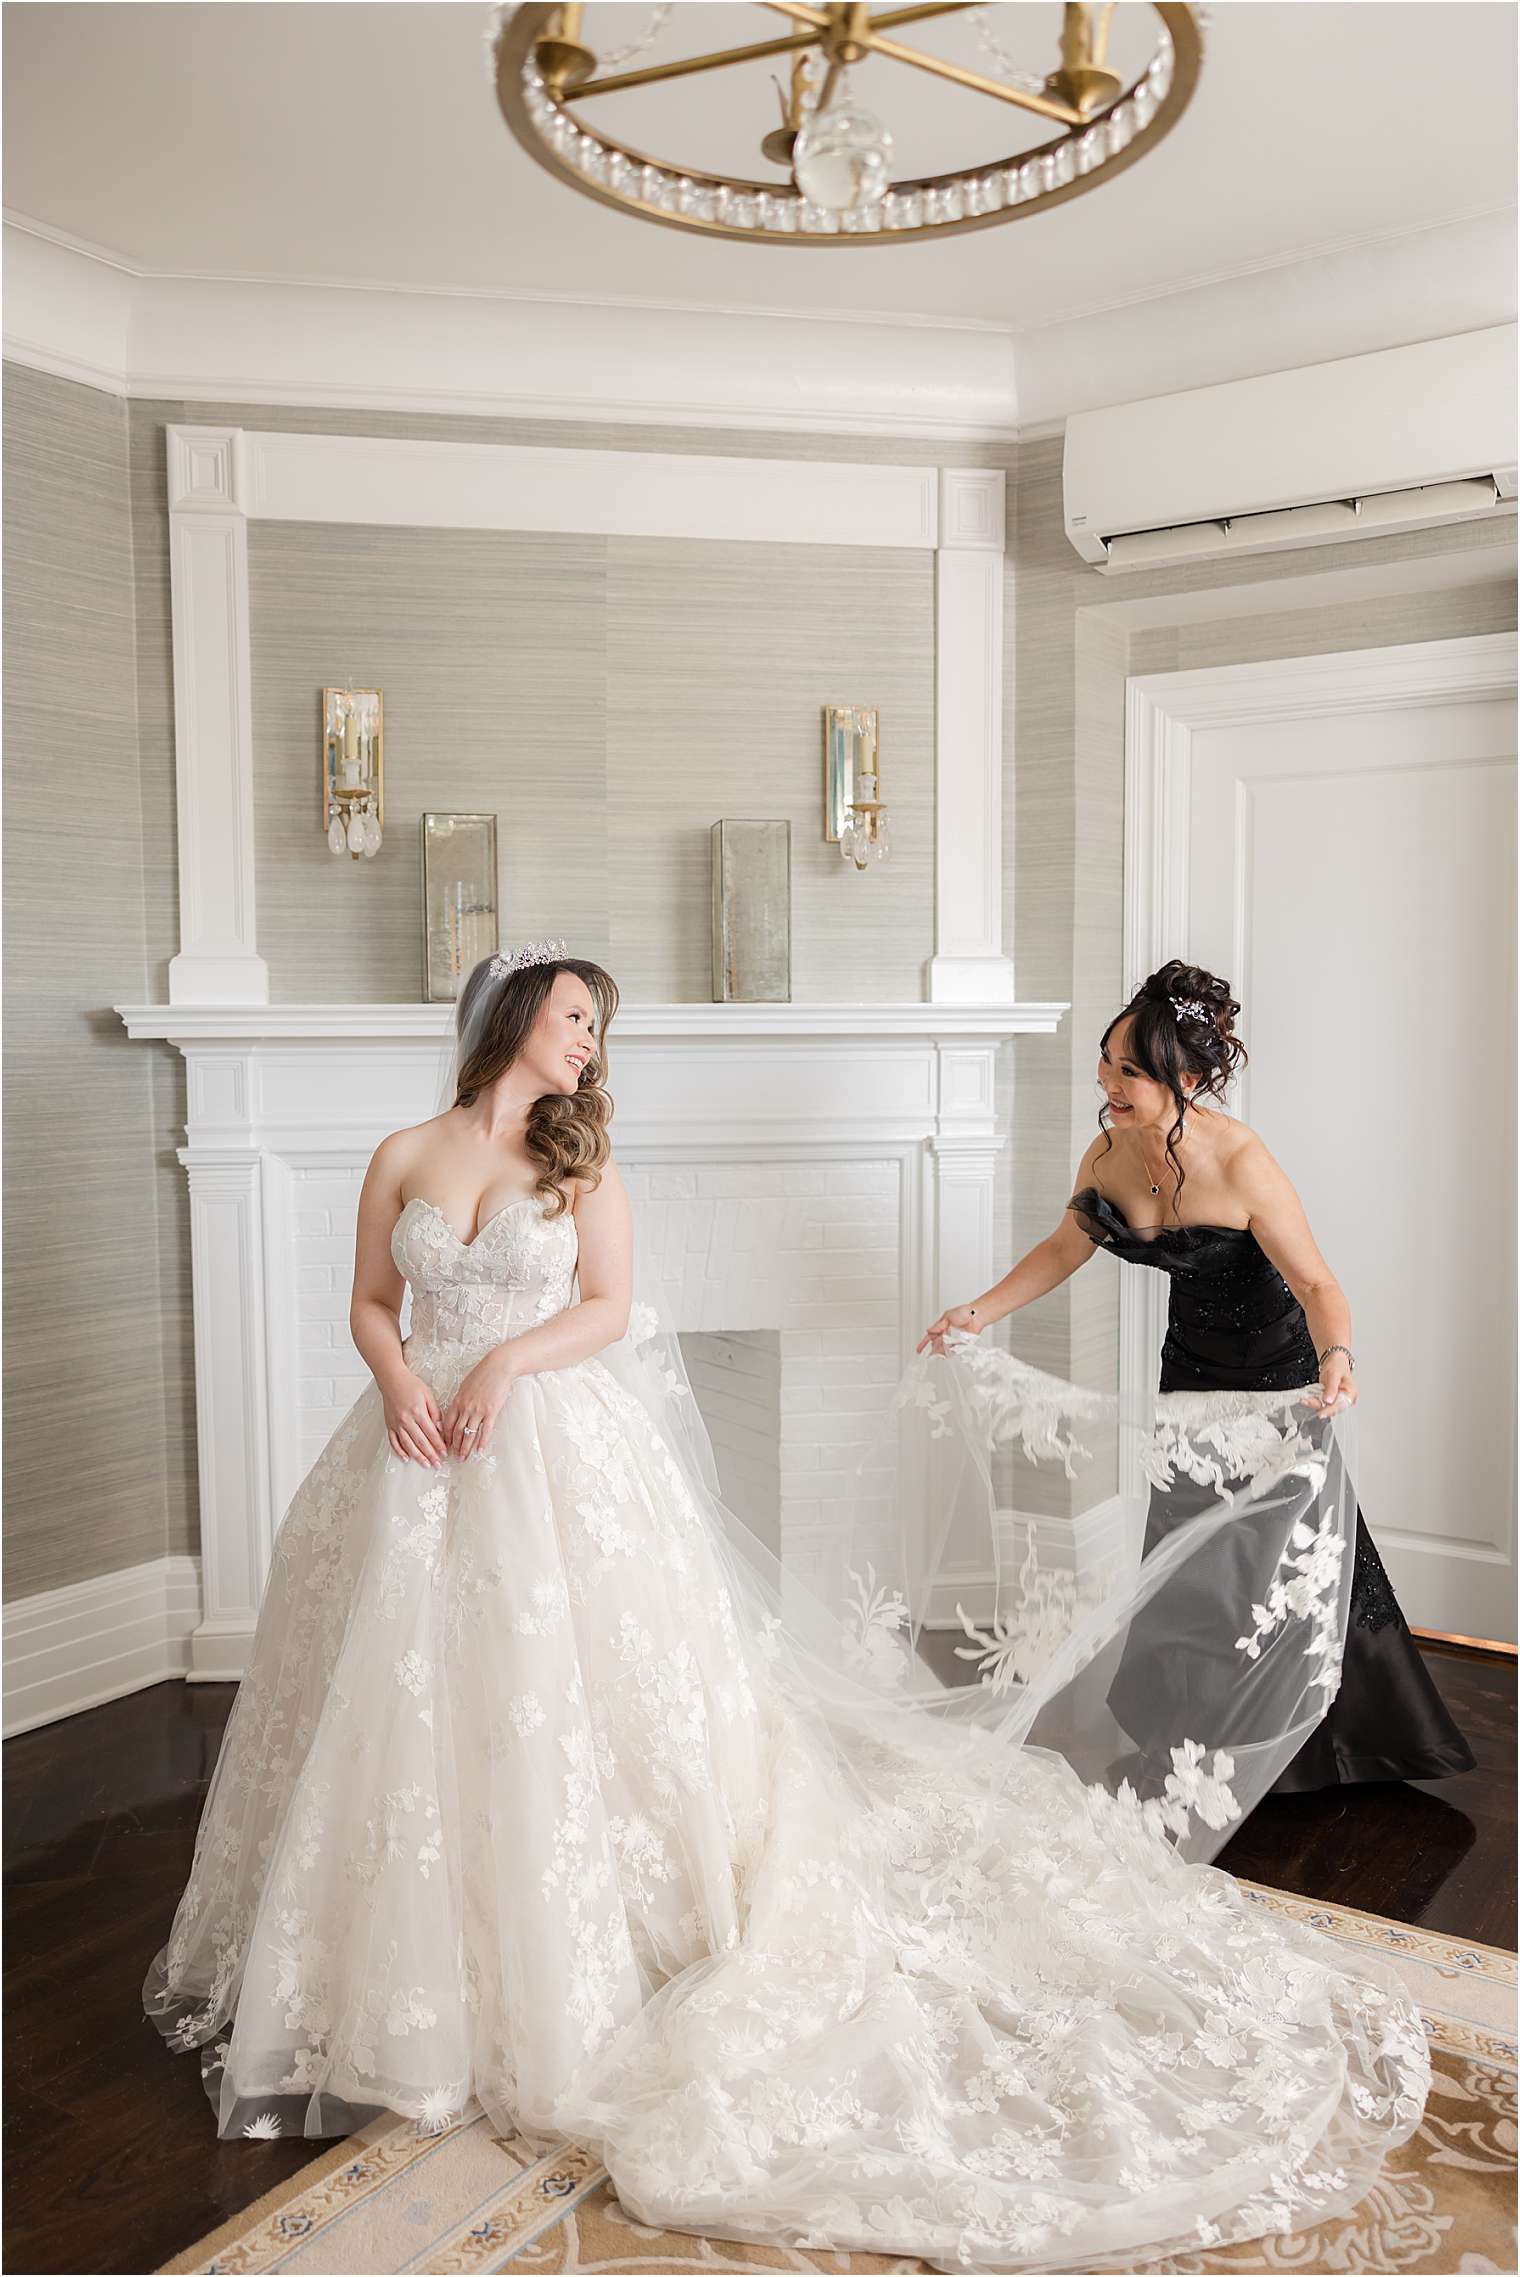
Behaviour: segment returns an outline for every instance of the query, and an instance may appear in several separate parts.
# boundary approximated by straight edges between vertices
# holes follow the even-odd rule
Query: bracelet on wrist
[[[1322,1367],[1331,1355],[1337,1352],[1343,1353],[1347,1359],[1350,1370],[1354,1375],[1355,1371],[1354,1356],[1349,1347],[1337,1343],[1326,1347],[1318,1356],[1318,1365]]]

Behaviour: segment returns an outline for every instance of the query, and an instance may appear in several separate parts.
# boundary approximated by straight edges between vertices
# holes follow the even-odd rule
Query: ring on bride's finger
[[[474,1424],[470,1424],[462,1427],[463,1432],[466,1436],[472,1434],[479,1428]]]

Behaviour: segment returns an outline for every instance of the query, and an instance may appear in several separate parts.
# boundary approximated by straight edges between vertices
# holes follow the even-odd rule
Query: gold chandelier
[[[1201,63],[1200,10],[1153,0],[1159,41],[1145,71],[1127,86],[1105,61],[1113,6],[1065,5],[1057,66],[1044,78],[991,78],[898,41],[889,33],[906,23],[970,11],[971,1],[895,8],[873,15],[861,4],[814,6],[765,0],[771,11],[805,27],[785,37],[624,71],[605,68],[583,38],[583,5],[503,7],[494,43],[497,96],[509,128],[534,160],[564,183],[624,213],[712,237],[795,245],[855,245],[937,237],[1001,224],[1081,195],[1131,165],[1170,132],[1192,97]],[[791,176],[781,181],[734,178],[659,159],[619,142],[585,120],[581,110],[599,96],[761,59],[792,55],[791,91],[783,95],[781,125],[759,140],[760,155]],[[891,179],[892,137],[853,97],[844,74],[871,54],[907,65],[1034,115],[1062,130],[1052,140],[991,163],[909,180]]]

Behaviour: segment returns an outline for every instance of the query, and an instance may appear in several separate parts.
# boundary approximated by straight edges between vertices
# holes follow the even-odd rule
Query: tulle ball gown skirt
[[[908,1714],[793,1640],[778,1599],[736,1553],[649,1407],[600,1359],[518,1381],[484,1454],[431,1471],[390,1453],[378,1390],[365,1390],[302,1485],[280,1531],[256,1637],[204,1810],[191,1878],[144,1997],[170,2042],[198,2052],[221,2134],[341,2134],[385,2108],[441,2129],[477,2098],[499,2130],[588,2143],[635,2220],[731,2237],[914,2254],[948,2270],[1112,2267],[1309,2223],[1354,2204],[1418,2120],[1429,2070],[1417,2014],[1389,1971],[1253,1910],[1227,1875],[1184,1861],[1125,1798],[1087,1786],[1057,1753]],[[485,1268],[415,1212],[400,1251],[427,1303],[408,1358],[445,1401],[488,1342],[567,1299],[574,1228],[533,1211],[492,1235],[495,1316],[484,1337],[474,1288]]]

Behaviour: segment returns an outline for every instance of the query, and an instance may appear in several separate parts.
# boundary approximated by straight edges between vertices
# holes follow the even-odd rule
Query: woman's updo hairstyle
[[[1182,1136],[1186,1107],[1208,1097],[1222,1098],[1232,1077],[1247,1061],[1246,1048],[1233,1027],[1241,1008],[1227,982],[1201,968],[1173,958],[1149,976],[1103,1032],[1103,1048],[1122,1021],[1130,1021],[1127,1055],[1149,1079],[1167,1086],[1177,1111],[1166,1141],[1166,1153],[1175,1175],[1174,1209],[1179,1199],[1186,1174],[1175,1152],[1175,1142]],[[1099,1123],[1112,1144],[1105,1105]]]
[[[531,964],[498,978],[491,970],[493,959],[481,959],[465,981],[455,1014],[459,1053],[454,1105],[467,1106],[520,1056],[560,973],[569,971],[584,983],[594,1003],[593,1051],[574,1094],[548,1093],[530,1107],[525,1132],[525,1148],[539,1170],[534,1191],[545,1197],[551,1218],[566,1209],[565,1183],[578,1178],[595,1187],[611,1152],[608,1131],[614,1106],[606,1088],[608,1032],[620,1000],[616,984],[607,972],[590,961],[566,956]]]

